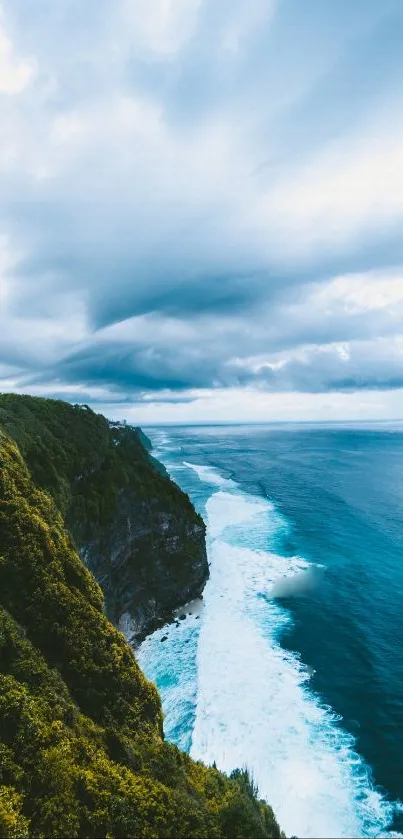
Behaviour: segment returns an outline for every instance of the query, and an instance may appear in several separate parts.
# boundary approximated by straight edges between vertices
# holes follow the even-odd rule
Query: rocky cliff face
[[[94,574],[104,593],[107,615],[136,643],[162,622],[169,618],[175,608],[200,595],[208,577],[204,524],[188,498],[169,478],[164,468],[150,455],[151,443],[142,431],[117,423],[111,423],[85,406],[72,406],[62,402],[15,395],[1,395],[0,400],[0,423],[20,447],[36,484],[52,495],[64,517],[84,563]]]
[[[173,610],[193,598],[201,595],[208,576],[204,523],[190,510],[167,510],[156,495],[145,502],[129,489],[120,493],[116,513],[107,526],[96,533],[94,538],[81,550],[81,556],[87,566],[94,574],[104,592],[108,614],[127,636],[132,643],[142,640],[146,634],[171,617]]]

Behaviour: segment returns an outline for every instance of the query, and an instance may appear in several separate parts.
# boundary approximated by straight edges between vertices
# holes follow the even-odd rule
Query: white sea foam
[[[162,694],[167,737],[187,749],[191,732],[191,754],[228,772],[237,767],[248,766],[262,795],[271,803],[285,834],[303,837],[400,836],[388,830],[394,808],[372,787],[368,770],[354,748],[354,739],[341,728],[341,720],[314,695],[309,686],[312,671],[305,667],[298,657],[282,649],[279,640],[282,627],[291,619],[289,613],[275,600],[314,571],[314,567],[301,556],[285,557],[278,551],[278,539],[289,526],[270,502],[243,493],[235,482],[224,477],[214,467],[197,465],[176,459],[172,463],[174,474],[191,469],[213,493],[207,503],[207,536],[211,576],[204,593],[205,607],[198,621],[194,617],[153,634],[143,645],[139,657],[148,675],[158,683]],[[166,455],[170,456],[170,439],[159,439],[158,454],[168,467]],[[159,642],[165,632],[170,637],[163,643]]]
[[[371,785],[368,771],[354,748],[353,738],[343,731],[331,709],[323,707],[309,688],[310,675],[297,656],[283,650],[278,641],[279,629],[289,620],[288,613],[276,603],[260,596],[271,591],[278,581],[309,569],[309,563],[300,557],[288,557],[227,542],[230,527],[235,525],[238,534],[243,523],[251,543],[255,531],[264,526],[268,515],[272,520],[272,532],[281,527],[281,520],[270,503],[244,494],[233,492],[214,469],[192,466],[202,479],[220,488],[207,502],[208,545],[211,575],[204,593],[205,606],[197,654],[198,683],[196,717],[192,738],[191,755],[226,771],[248,765],[262,795],[272,804],[283,831],[302,837],[379,836],[391,821],[392,808]]]
[[[202,466],[183,461],[183,463],[186,467],[191,469],[196,472],[200,480],[212,485],[220,487],[236,488],[235,482],[230,479],[228,479],[221,475],[218,470],[213,467],[207,466]]]
[[[172,446],[172,442],[169,436],[164,431],[160,430],[153,435],[153,445],[158,447],[165,448],[171,450]]]
[[[159,688],[163,702],[165,736],[187,751],[190,746],[190,736],[194,721],[197,677],[196,670],[196,647],[200,622],[201,609],[190,607],[193,612],[183,620],[164,626],[147,637],[136,653],[139,662],[147,677],[156,683]]]

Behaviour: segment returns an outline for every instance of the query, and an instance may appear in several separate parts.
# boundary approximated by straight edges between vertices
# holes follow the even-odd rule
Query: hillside
[[[123,635],[113,627],[104,614],[102,591],[75,551],[61,515],[51,497],[35,485],[15,443],[0,430],[0,837],[9,837],[169,837],[254,837],[279,836],[279,830],[270,808],[256,800],[248,777],[241,771],[228,778],[195,762],[163,740],[161,707],[156,689],[145,680]]]
[[[141,431],[118,423],[111,423],[85,406],[73,406],[65,402],[4,393],[0,398],[0,425],[18,445],[36,484],[52,496],[60,511],[83,561],[94,574],[104,592],[107,614],[114,623],[124,625],[134,641],[140,640],[178,606],[201,594],[208,575],[204,523],[196,513],[188,497],[170,480],[162,466],[150,456],[151,443]]]

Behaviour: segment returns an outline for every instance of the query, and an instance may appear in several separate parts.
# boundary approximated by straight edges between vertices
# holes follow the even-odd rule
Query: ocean
[[[158,456],[174,480],[187,492],[206,522],[210,578],[204,591],[202,608],[183,610],[187,617],[152,634],[143,643],[137,655],[146,675],[157,684],[163,701],[166,737],[195,757],[226,771],[247,766],[262,796],[270,802],[285,834],[301,837],[354,837],[403,835],[403,688],[403,424],[376,425],[277,424],[261,426],[174,427],[147,430]]]

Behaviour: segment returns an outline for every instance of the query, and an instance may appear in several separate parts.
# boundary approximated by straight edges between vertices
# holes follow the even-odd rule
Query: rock
[[[179,605],[199,597],[209,576],[205,540],[205,525],[185,494],[167,478],[155,472],[151,463],[148,468],[153,478],[154,496],[146,499],[140,497],[134,488],[122,487],[113,518],[103,527],[97,528],[96,534],[84,544],[86,565],[94,573],[104,592],[108,617],[117,625],[123,613],[129,615],[131,634],[135,638],[134,647],[161,623],[169,622]],[[180,620],[187,616],[181,612]]]
[[[168,639],[168,635],[164,635],[160,640],[162,642],[166,641]]]
[[[183,611],[192,599],[199,597],[209,576],[205,540],[205,524],[188,497],[167,475],[165,469],[150,455],[151,443],[144,433],[124,423],[110,421],[86,407],[48,400],[46,404],[26,396],[17,397],[6,413],[11,435],[20,446],[35,483],[53,495],[56,505],[62,504],[62,514],[85,565],[95,576],[104,593],[105,610],[109,619],[121,628],[135,647],[151,631],[172,621],[176,610]],[[24,404],[22,416],[28,416],[28,426],[18,420]],[[77,469],[71,463],[72,441]]]
[[[179,618],[181,621],[186,619],[186,614],[181,614]]]

